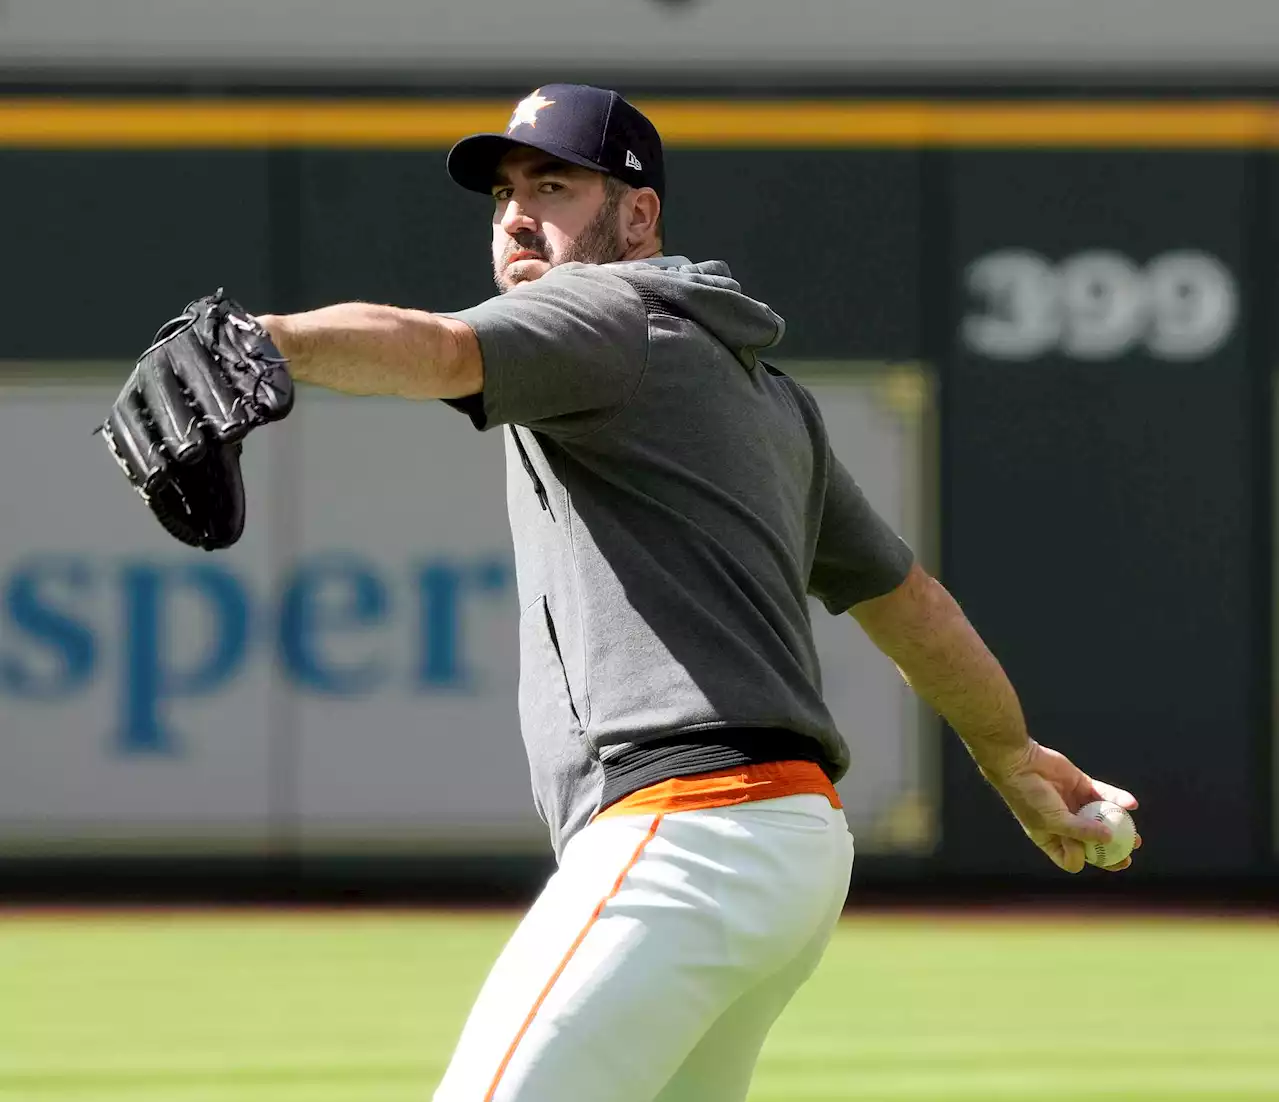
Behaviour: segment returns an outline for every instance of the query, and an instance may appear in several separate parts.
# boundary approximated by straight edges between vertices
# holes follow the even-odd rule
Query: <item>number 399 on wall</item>
[[[1081,360],[1104,361],[1138,350],[1165,361],[1192,361],[1208,357],[1227,340],[1235,326],[1239,310],[1237,287],[1232,273],[1214,256],[1198,250],[1165,251],[1141,266],[1119,252],[1100,250],[1083,251],[1056,262],[1027,249],[1009,248],[986,254],[967,266],[964,279],[974,307],[962,320],[961,339],[971,351],[995,360],[1029,360],[1054,353]]]

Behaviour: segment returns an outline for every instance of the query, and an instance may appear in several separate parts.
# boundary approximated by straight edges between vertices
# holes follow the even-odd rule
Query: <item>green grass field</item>
[[[92,913],[0,918],[0,1098],[5,1102],[425,1102],[440,1074],[471,998],[515,918],[499,914],[235,912],[123,914]],[[850,918],[844,922],[820,970],[775,1028],[760,1064],[752,1101],[1017,1099],[1043,1102],[1273,1099],[1277,1097],[1277,932],[1274,922],[1161,918],[964,919],[931,913]]]

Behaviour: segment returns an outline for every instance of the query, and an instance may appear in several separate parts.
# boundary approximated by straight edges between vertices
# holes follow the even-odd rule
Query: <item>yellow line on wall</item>
[[[723,103],[655,102],[650,116],[671,144],[714,146],[873,146],[942,147],[1113,146],[1235,147],[1276,144],[1276,113],[1273,105],[1249,102],[1160,104],[1019,102],[987,103],[867,102],[813,101],[794,103]]]
[[[1275,103],[1247,102],[1199,103],[1101,103],[993,104],[970,107],[950,107],[937,113],[930,144],[973,147],[1000,146],[1227,148],[1237,147],[1274,148],[1277,144],[1277,113]]]
[[[137,101],[0,99],[0,142],[13,146],[173,148],[178,147],[257,148],[268,146],[301,147],[444,147],[468,132],[504,126],[510,108],[482,102],[335,100],[191,100]]]
[[[1003,147],[1274,148],[1277,144],[1277,105],[1263,101],[1096,102],[1052,101],[965,102],[814,100],[652,100],[638,101],[671,147],[729,148],[934,147],[995,148]],[[444,149],[463,134],[504,128],[512,104],[495,100],[257,99],[76,99],[0,97],[0,148],[254,148],[275,147]]]

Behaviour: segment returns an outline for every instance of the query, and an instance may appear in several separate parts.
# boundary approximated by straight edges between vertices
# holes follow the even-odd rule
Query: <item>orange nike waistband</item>
[[[840,809],[842,804],[832,783],[820,766],[809,761],[780,761],[747,765],[701,774],[664,780],[627,795],[598,814],[596,819],[621,815],[653,814],[710,809],[799,794],[814,794],[826,797],[833,808]]]

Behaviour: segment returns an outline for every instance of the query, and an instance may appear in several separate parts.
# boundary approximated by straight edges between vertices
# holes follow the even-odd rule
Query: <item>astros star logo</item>
[[[536,128],[538,112],[556,102],[543,97],[540,88],[517,104],[506,129],[508,133],[522,125],[528,125]]]

